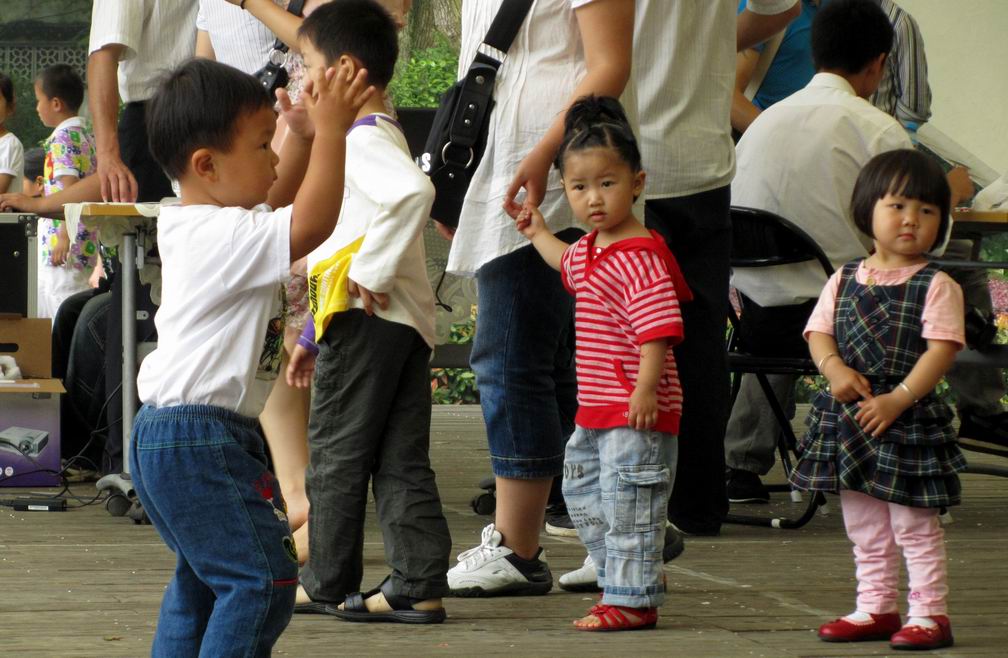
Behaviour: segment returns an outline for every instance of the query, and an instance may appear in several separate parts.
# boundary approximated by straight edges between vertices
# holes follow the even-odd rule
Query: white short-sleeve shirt
[[[638,101],[641,149],[647,177],[645,197],[651,199],[686,196],[722,187],[731,183],[735,162],[730,123],[730,107],[735,78],[737,0],[636,0],[633,74]],[[792,7],[797,0],[749,0],[747,7],[752,12],[765,15],[781,13]]]
[[[484,264],[530,243],[515,229],[513,220],[501,209],[505,194],[520,162],[540,140],[571,98],[577,84],[586,72],[583,47],[574,11],[593,0],[535,0],[498,73],[494,90],[495,106],[490,118],[487,146],[469,187],[446,267],[450,273],[471,275]],[[459,78],[464,76],[501,4],[501,0],[483,0],[478,2],[464,2],[462,8],[462,42],[459,60]],[[554,168],[549,172],[546,194],[540,208],[552,232],[575,226],[576,222],[564,196],[559,174]],[[631,79],[621,99],[632,125],[636,126],[636,100]]]
[[[757,208],[778,214],[804,230],[823,250],[836,270],[844,263],[867,254],[872,241],[855,227],[849,208],[854,185],[861,169],[875,154],[913,146],[906,132],[896,120],[856,95],[848,81],[835,74],[819,73],[801,90],[763,111],[745,132],[737,147],[738,170],[731,188],[733,205]],[[767,268],[735,269],[731,283],[760,306],[795,304],[818,297],[827,279],[819,263],[813,262]]]
[[[24,148],[19,139],[13,133],[9,132],[0,138],[0,174],[6,174],[13,177],[6,192],[13,193],[22,192],[22,180],[24,176]]]
[[[158,241],[162,264],[162,302],[155,319],[158,335],[158,347],[142,362],[137,382],[140,401],[158,407],[194,404],[219,406],[252,418],[260,414],[279,370],[284,331],[281,283],[289,276],[291,206],[272,211],[264,204],[251,210],[203,205],[162,207],[158,220]]]
[[[94,0],[88,50],[90,54],[109,44],[119,44],[125,47],[119,66],[119,93],[123,102],[145,101],[153,95],[158,79],[163,73],[176,67],[194,54],[198,0]]]

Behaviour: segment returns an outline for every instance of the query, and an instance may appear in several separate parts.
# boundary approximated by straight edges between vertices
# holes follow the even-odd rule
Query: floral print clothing
[[[84,125],[79,117],[73,117],[58,125],[44,144],[46,152],[43,175],[44,193],[46,197],[63,189],[60,178],[64,176],[84,177],[93,172],[96,166],[95,136]],[[95,265],[98,252],[98,232],[87,230],[81,222],[75,235],[71,240],[66,266],[73,269],[90,271]],[[39,226],[41,260],[42,264],[49,264],[52,250],[55,246],[62,220],[40,219]]]

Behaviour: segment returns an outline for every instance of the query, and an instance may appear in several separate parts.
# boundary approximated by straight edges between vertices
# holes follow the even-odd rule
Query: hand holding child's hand
[[[63,266],[66,262],[70,247],[69,235],[67,231],[65,222],[60,222],[60,226],[57,230],[57,238],[55,246],[52,249],[50,255],[50,264],[54,266]]]
[[[352,297],[359,297],[362,301],[366,314],[370,316],[374,315],[374,306],[376,305],[383,310],[388,308],[389,302],[388,294],[375,292],[370,290],[348,278],[348,294]]]
[[[515,224],[518,231],[522,233],[525,237],[531,240],[542,230],[546,230],[546,226],[544,217],[536,207],[526,203],[515,218]]]
[[[897,392],[890,392],[867,400],[858,402],[859,409],[854,418],[861,426],[864,431],[875,437],[879,436],[914,402],[906,396]]]
[[[278,88],[275,93],[281,115],[292,133],[309,141],[314,137],[315,128],[302,100],[295,104],[291,100],[287,90],[283,88]]]
[[[650,429],[656,426],[658,415],[657,391],[653,388],[637,386],[629,398],[628,427],[639,430]]]
[[[321,80],[307,82],[302,96],[307,113],[315,127],[316,134],[329,133],[344,135],[354,121],[359,110],[375,92],[375,87],[367,85],[367,71],[361,67],[352,78],[350,68],[337,69],[330,67]]]
[[[525,206],[539,206],[544,199],[549,171],[553,160],[553,154],[537,147],[532,149],[520,163],[506,193],[503,208],[508,215],[515,219]],[[517,203],[516,197],[521,189],[525,190],[524,206]]]
[[[849,403],[861,399],[868,400],[872,398],[871,387],[867,379],[855,370],[842,363],[839,359],[835,359],[833,363],[827,363],[828,367],[823,373],[829,381],[831,393],[836,400],[843,403]]]
[[[315,365],[317,355],[301,345],[296,345],[290,357],[290,360],[286,372],[286,380],[289,386],[304,389],[310,387]]]

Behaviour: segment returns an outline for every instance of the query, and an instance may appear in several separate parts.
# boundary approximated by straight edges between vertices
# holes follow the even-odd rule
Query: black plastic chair
[[[828,278],[834,271],[830,262],[819,246],[801,229],[788,220],[773,213],[751,208],[732,206],[731,210],[732,232],[731,264],[733,268],[760,268],[817,261]],[[754,374],[780,427],[777,447],[786,476],[790,476],[793,467],[791,456],[795,449],[797,441],[788,418],[772,390],[766,376],[770,374],[817,375],[818,371],[810,358],[767,356],[743,352],[739,345],[738,336],[743,321],[731,306],[728,314],[731,330],[728,340],[728,367],[733,376],[731,399],[733,405],[739,392],[741,373]],[[787,529],[799,528],[806,524],[826,501],[821,492],[811,493],[805,512],[797,518],[770,518],[729,513],[724,522]],[[766,485],[769,491],[792,491],[788,484]],[[792,492],[792,500],[801,500],[797,492]]]

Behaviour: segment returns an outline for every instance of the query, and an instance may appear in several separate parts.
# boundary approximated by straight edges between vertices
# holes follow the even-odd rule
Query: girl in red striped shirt
[[[620,103],[614,98],[584,97],[571,106],[565,119],[565,133],[555,161],[574,215],[593,230],[570,246],[553,236],[537,208],[525,206],[515,223],[549,265],[560,271],[565,286],[575,297],[576,359],[579,404],[575,431],[566,446],[563,488],[568,511],[596,569],[603,597],[585,616],[573,623],[578,630],[605,631],[655,627],[665,590],[661,569],[667,502],[675,472],[676,442],[682,397],[671,347],[684,338],[679,303],[691,296],[671,253],[659,235],[646,229],[632,210],[646,182],[638,145]]]

